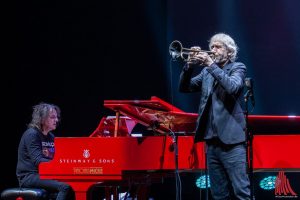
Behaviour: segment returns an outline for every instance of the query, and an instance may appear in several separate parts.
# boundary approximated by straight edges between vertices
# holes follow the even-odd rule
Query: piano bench
[[[43,189],[33,188],[10,188],[3,190],[1,193],[1,199],[4,200],[47,200],[55,198],[55,197],[49,194],[48,193],[47,191]]]

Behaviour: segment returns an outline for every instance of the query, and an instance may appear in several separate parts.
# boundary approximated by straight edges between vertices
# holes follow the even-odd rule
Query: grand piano
[[[67,182],[73,187],[77,200],[85,200],[89,198],[88,191],[95,185],[115,185],[128,184],[128,188],[132,182],[142,183],[155,181],[164,177],[173,176],[175,171],[179,173],[205,171],[205,146],[202,142],[194,144],[193,139],[197,116],[197,113],[188,113],[168,103],[157,97],[153,96],[148,100],[104,100],[104,106],[115,112],[115,116],[106,116],[101,119],[97,128],[87,137],[55,137],[56,152],[53,160],[49,162],[40,164],[39,171],[41,178],[57,180]],[[250,132],[253,136],[252,142],[253,158],[253,171],[270,171],[283,170],[300,171],[300,159],[297,147],[300,143],[300,116],[268,116],[250,115],[248,119]],[[106,191],[109,200],[111,191]],[[113,190],[113,196],[118,192]]]

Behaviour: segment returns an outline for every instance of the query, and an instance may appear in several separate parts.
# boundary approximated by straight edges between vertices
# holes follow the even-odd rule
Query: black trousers
[[[70,185],[66,183],[53,180],[40,179],[40,178],[39,174],[29,174],[21,177],[19,177],[19,181],[20,187],[35,188],[41,188],[46,190],[51,193],[57,193],[57,197],[56,200],[64,200],[75,199],[75,196],[73,191]]]

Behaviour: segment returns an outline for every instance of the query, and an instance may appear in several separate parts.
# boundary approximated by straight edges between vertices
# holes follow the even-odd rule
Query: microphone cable
[[[163,122],[162,122],[169,131],[172,138],[173,146],[174,150],[175,168],[175,174],[176,192],[176,200],[181,200],[182,198],[182,187],[181,178],[179,173],[178,162],[178,147],[177,138],[174,132]]]
[[[182,190],[181,178],[180,176],[178,166],[178,150],[177,139],[175,133],[170,129],[172,128],[168,127],[164,122],[165,127],[168,129],[171,134],[173,142],[175,163],[175,173],[176,191],[176,200],[181,200],[182,194],[181,196]],[[173,79],[172,62],[176,60],[173,54],[170,60],[169,59],[170,81],[170,94],[171,104],[174,105],[173,85]],[[172,119],[174,118],[171,118],[171,120],[169,124],[172,124]],[[172,109],[171,112],[173,111]]]

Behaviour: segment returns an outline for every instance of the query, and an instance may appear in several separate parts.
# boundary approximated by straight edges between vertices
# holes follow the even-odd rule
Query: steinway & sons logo
[[[66,164],[66,165],[70,164],[75,165],[73,168],[73,173],[76,174],[87,174],[92,175],[103,174],[103,167],[99,167],[98,164],[106,165],[109,164],[113,164],[116,162],[114,158],[94,158],[92,157],[89,149],[84,149],[82,153],[82,157],[78,158],[60,158],[59,161],[60,164]],[[76,164],[81,164],[80,168],[76,166]],[[82,164],[88,165],[86,166],[82,167]],[[97,164],[97,166],[92,166],[95,164]]]
[[[89,164],[114,164],[116,162],[114,158],[92,158],[90,152],[90,150],[86,149],[84,149],[82,154],[83,158],[60,158],[59,161],[60,164],[77,164],[75,163],[82,164],[80,163]]]

